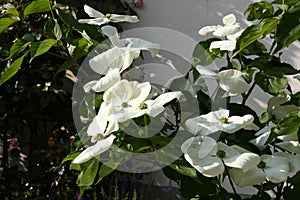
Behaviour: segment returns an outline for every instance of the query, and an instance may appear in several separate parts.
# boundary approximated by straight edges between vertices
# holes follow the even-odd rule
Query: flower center
[[[228,118],[224,117],[223,117],[218,120],[222,123],[228,124]]]
[[[111,18],[111,14],[109,13],[108,13],[104,16],[109,19]]]
[[[260,161],[260,162],[257,166],[257,167],[262,169],[266,167],[266,163],[264,161]]]
[[[222,158],[224,158],[226,156],[226,152],[222,150],[220,150],[216,153],[217,157]]]
[[[143,102],[139,105],[139,109],[144,110],[142,109],[147,109],[148,107],[149,106],[145,103]]]
[[[126,108],[129,107],[128,103],[127,102],[123,102],[121,105],[122,108]]]
[[[101,134],[97,134],[93,136],[92,135],[91,142],[94,143],[98,141],[98,140],[102,140],[103,139],[103,135]]]

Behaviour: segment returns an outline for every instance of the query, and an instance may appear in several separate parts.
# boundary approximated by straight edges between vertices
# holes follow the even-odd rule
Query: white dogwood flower
[[[205,67],[198,65],[196,67],[197,71],[201,74],[201,78],[211,78],[215,79],[219,81],[219,86],[224,90],[228,92],[230,96],[235,96],[246,92],[250,89],[251,85],[247,83],[243,77],[244,73],[238,70],[233,69],[229,69],[221,71],[217,73]]]
[[[102,77],[97,81],[93,81],[89,82],[88,83],[84,85],[84,90],[86,93],[90,91],[91,89],[96,92],[101,92],[105,91],[111,87],[116,83],[121,80],[121,78],[120,74],[119,69],[116,68],[109,71],[106,76]]]
[[[122,15],[114,14],[109,14],[109,13],[105,15],[98,11],[87,5],[84,5],[84,11],[91,17],[95,19],[81,19],[77,21],[80,23],[85,23],[93,25],[98,25],[98,26],[109,23],[110,22],[115,23],[122,22],[126,22],[135,23],[139,21],[137,17],[137,16]]]
[[[225,166],[241,169],[241,171],[246,171],[252,168],[258,164],[259,160],[259,156],[253,153],[241,153],[227,145],[223,143],[219,142],[218,143],[213,139],[209,137],[201,137],[193,137],[189,139],[182,144],[181,149],[184,154],[185,159],[197,170],[202,174],[208,177],[214,177],[219,175],[224,172]]]
[[[164,111],[163,105],[174,99],[179,97],[181,93],[179,92],[169,92],[159,95],[156,99],[152,100],[147,100],[148,95],[150,94],[151,86],[150,82],[139,83],[135,81],[121,80],[112,87],[105,92],[103,96],[104,103],[107,105],[111,105],[113,109],[112,114],[117,118],[118,122],[122,122],[127,120],[131,118],[135,118],[146,114],[150,116],[155,117],[159,114]]]
[[[289,163],[287,158],[280,156],[267,155],[263,155],[260,157],[260,161],[258,165],[247,171],[246,172],[239,169],[237,169],[233,168],[229,170],[229,173],[233,180],[237,185],[241,187],[255,185],[260,184],[266,180],[270,181],[274,183],[278,183],[286,181],[289,171]]]
[[[91,142],[95,143],[94,145],[87,148],[76,157],[73,161],[73,163],[79,164],[87,161],[94,157],[95,157],[106,151],[111,147],[116,136],[110,134],[113,132],[118,130],[119,128],[117,121],[115,120],[111,114],[112,108],[111,106],[107,106],[103,104],[100,108],[98,113],[89,126],[87,130],[87,134],[92,137],[91,138]]]
[[[226,36],[227,40],[217,41],[215,41],[211,42],[209,49],[211,52],[212,50],[213,49],[218,49],[222,50],[233,51],[235,49],[238,37],[241,35],[244,30],[244,29],[241,30],[231,35],[228,35]]]
[[[234,14],[230,14],[222,18],[222,20],[224,25],[210,26],[206,26],[200,29],[199,32],[200,35],[206,35],[211,32],[212,32],[213,35],[220,37],[231,35],[238,32],[241,28],[239,24],[240,23],[236,23],[236,18]]]
[[[196,135],[207,135],[218,131],[222,131],[228,133],[233,133],[241,129],[249,129],[247,130],[257,129],[257,126],[253,124],[254,118],[252,115],[248,114],[241,117],[239,116],[230,116],[229,118],[229,110],[224,109],[220,109],[222,110],[213,111],[207,114],[202,115],[197,117],[188,119],[185,123],[186,129],[188,131]]]

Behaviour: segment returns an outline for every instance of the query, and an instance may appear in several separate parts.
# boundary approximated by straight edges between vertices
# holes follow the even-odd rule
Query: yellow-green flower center
[[[260,162],[257,166],[257,167],[262,169],[266,167],[266,163],[264,161],[260,161]]]
[[[93,136],[92,135],[91,142],[93,142],[94,143],[98,141],[98,140],[102,140],[104,138],[102,134],[97,134]]]
[[[143,102],[139,105],[139,109],[144,110],[142,109],[147,109],[148,107],[149,106],[145,103]]]
[[[109,19],[110,17],[111,19],[111,15],[112,14],[108,13],[104,16]]]
[[[226,156],[226,152],[222,150],[220,150],[216,153],[217,157],[218,157],[222,159],[223,158]]]
[[[222,123],[223,123],[227,124],[228,122],[228,118],[224,117],[223,117],[218,120]]]
[[[123,102],[121,105],[122,108],[126,108],[129,107],[128,103],[127,102]]]

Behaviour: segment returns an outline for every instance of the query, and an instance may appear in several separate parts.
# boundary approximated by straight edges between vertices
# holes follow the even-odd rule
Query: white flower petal
[[[79,154],[72,162],[78,164],[83,163],[100,154],[106,151],[112,146],[113,142],[116,137],[117,136],[112,135],[103,140],[99,140],[95,145],[89,147]]]
[[[298,172],[300,171],[300,155],[295,155],[285,152],[278,152],[274,153],[274,156],[280,156],[285,158],[288,159],[289,165],[289,173],[290,175],[288,176],[292,177]]]
[[[157,54],[160,47],[159,44],[153,43],[142,39],[136,38],[125,38],[127,39],[122,39],[121,42],[125,45],[130,45],[130,48],[135,49],[142,50],[146,50],[151,52],[152,57],[153,57]]]
[[[84,10],[90,17],[97,18],[101,18],[105,16],[100,12],[87,5],[84,5]]]
[[[207,67],[204,67],[200,65],[197,65],[196,67],[197,71],[201,74],[201,76],[213,77],[212,78],[217,76],[217,73],[216,73]]]
[[[298,141],[286,141],[278,143],[276,145],[284,149],[293,153],[300,154],[300,145]]]
[[[147,104],[147,100],[146,103],[149,107],[150,106],[154,105],[158,105],[162,106],[171,101],[174,99],[179,99],[179,97],[183,94],[180,92],[166,92],[168,93],[164,93],[160,95],[156,98],[155,99],[155,100],[149,102],[149,105]]]
[[[254,118],[252,115],[248,114],[242,117],[238,116],[232,116],[228,118],[228,123],[222,123],[220,129],[225,132],[228,133],[233,133],[243,128],[247,125],[251,124],[253,122]]]
[[[93,86],[97,84],[98,81],[91,81],[87,83],[83,86],[83,88],[85,92],[86,93],[87,93],[91,90]]]
[[[101,29],[104,35],[106,35],[114,46],[122,47],[120,45],[120,41],[118,33],[117,28],[114,27],[109,25],[105,25],[107,26],[103,26]]]
[[[208,155],[210,154],[211,155],[215,154],[217,151],[217,145],[216,141],[212,138],[208,137],[204,137],[203,140],[203,142],[201,142],[201,147],[200,145],[199,153],[198,155],[200,159],[204,158]]]
[[[145,100],[148,96],[151,90],[151,84],[149,82],[139,83],[135,81],[133,81],[132,83],[131,81],[131,86],[133,89],[131,94],[131,98],[129,104],[135,107],[139,107],[141,103],[145,101]]]
[[[266,167],[264,169],[267,179],[274,183],[278,183],[286,181],[289,171],[289,166],[288,161],[287,159],[283,157],[267,155],[263,155],[260,159],[266,163]]]
[[[233,25],[227,26],[225,26],[217,28],[213,33],[213,35],[220,37],[222,37],[234,34],[241,30],[241,28],[239,24],[238,23]]]
[[[124,57],[123,59],[124,55],[123,54],[118,47],[114,47],[96,56],[89,60],[89,63],[92,69],[97,73],[105,75],[111,67],[112,69],[115,68],[120,69],[123,67]]]
[[[240,187],[248,186],[257,185],[265,181],[266,177],[265,178],[265,173],[260,169],[256,167],[253,168],[245,172],[243,170],[235,168],[230,169],[229,172],[231,178],[232,178],[236,185],[237,185]]]
[[[265,144],[268,139],[271,132],[270,127],[265,127],[259,131],[255,134],[255,136],[259,136],[258,137],[249,141],[251,143],[258,147],[260,150],[264,150],[266,146]]]
[[[222,40],[224,41],[213,41],[210,45],[209,50],[212,51],[212,49],[218,49],[222,50],[233,51],[235,49],[236,45],[236,41],[226,40]]]
[[[224,16],[222,20],[224,25],[227,26],[228,26],[232,25],[236,23],[236,18],[234,14],[231,14]]]
[[[229,35],[228,35],[225,37],[229,40],[236,41],[241,34],[242,34],[245,29],[242,29],[237,32],[233,34]]]
[[[96,19],[81,19],[77,21],[80,23],[84,23],[92,25],[97,25],[99,26],[107,23],[110,21],[106,18],[98,18]]]
[[[212,126],[212,123],[208,122],[207,119],[204,118],[200,116],[197,117],[188,119],[185,123],[185,129],[191,133],[192,133],[195,135],[201,134],[202,135],[207,135],[218,131],[219,129],[216,128],[214,123]]]
[[[206,35],[211,32],[213,32],[218,29],[216,28],[219,26],[206,26],[202,28],[201,28],[198,33],[200,35]]]
[[[244,93],[248,91],[250,89],[251,85],[247,83],[243,77],[243,73],[238,70],[230,69],[228,70],[224,70],[218,73],[218,74],[220,78],[220,87],[224,90],[229,92],[232,96]]]
[[[100,92],[105,91],[111,87],[115,84],[121,79],[119,69],[116,68],[111,71],[110,71],[95,84],[92,88],[95,92]]]
[[[184,156],[187,161],[197,170],[203,175],[207,177],[214,177],[219,175],[223,173],[225,168],[221,160],[221,159],[214,157],[208,157],[198,160],[191,160],[189,156],[190,155],[185,154]]]
[[[111,22],[117,23],[118,22],[125,22],[134,23],[139,22],[139,18],[138,20],[137,16],[123,15],[113,14],[112,13],[110,18],[109,18]]]

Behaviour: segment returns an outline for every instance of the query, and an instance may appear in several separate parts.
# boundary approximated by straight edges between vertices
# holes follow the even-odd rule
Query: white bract
[[[207,26],[200,29],[199,32],[200,35],[206,35],[211,32],[212,32],[213,35],[220,37],[226,37],[226,40],[220,41],[216,41],[212,42],[210,46],[210,50],[219,48],[221,50],[233,51],[235,49],[236,45],[236,41],[238,37],[242,34],[243,30],[240,26],[239,23],[236,23],[236,18],[234,14],[230,14],[224,17],[223,18],[223,23],[224,25],[211,26]]]
[[[139,117],[145,114],[150,116],[155,117],[159,114],[164,111],[163,105],[180,96],[181,92],[170,92],[159,95],[156,99],[152,100],[147,100],[148,95],[150,94],[151,86],[150,82],[139,83],[135,81],[121,80],[112,87],[105,92],[103,96],[103,100],[104,100],[103,104],[112,106],[112,114],[116,117],[118,122],[122,122],[127,120],[133,118]]]
[[[218,131],[222,131],[228,133],[233,133],[241,129],[257,129],[257,125],[253,124],[254,118],[252,115],[248,114],[241,117],[239,116],[233,116],[229,117],[229,110],[223,109],[217,111],[213,111],[207,114],[202,115],[197,117],[188,119],[185,123],[186,129],[188,131],[196,135],[207,135]]]
[[[94,157],[95,157],[102,153],[106,151],[112,146],[113,142],[116,137],[113,135],[109,135],[113,132],[118,130],[119,128],[118,124],[111,114],[112,109],[111,106],[107,106],[101,105],[98,115],[95,117],[89,126],[87,132],[88,135],[91,136],[91,142],[95,143],[94,145],[87,148],[76,157],[73,161],[73,163],[79,164],[87,161]]]
[[[127,69],[132,63],[134,59],[138,58],[140,54],[141,50],[146,50],[150,51],[152,56],[155,56],[159,48],[159,44],[152,43],[142,39],[136,38],[130,38],[120,39],[116,28],[108,25],[101,28],[104,34],[108,37],[114,47],[96,56],[89,60],[90,67],[97,73],[104,75],[109,76],[109,77],[103,80],[89,82],[84,86],[86,93],[91,89],[97,92],[104,91],[110,87],[120,79],[120,77],[114,69],[118,69],[120,73]]]
[[[87,5],[84,5],[84,11],[91,17],[95,19],[81,19],[77,21],[80,23],[85,23],[93,25],[98,25],[98,26],[109,23],[110,22],[115,23],[122,22],[126,22],[135,23],[139,21],[137,17],[137,16],[122,15],[114,14],[109,14],[109,13],[105,15],[98,11]]]
[[[248,186],[260,184],[266,180],[270,181],[274,183],[278,183],[286,181],[289,171],[289,163],[287,158],[280,156],[266,155],[262,155],[259,164],[246,172],[239,169],[237,169],[233,168],[229,170],[229,173],[232,178],[237,185],[241,187],[246,186]]]
[[[233,51],[235,49],[237,40],[240,35],[241,35],[244,30],[244,29],[241,30],[231,35],[226,36],[227,40],[217,41],[213,41],[210,45],[209,50],[212,51],[212,49],[218,49],[222,50]]]
[[[224,70],[218,73],[215,72],[205,67],[198,65],[196,67],[197,71],[201,74],[201,78],[211,78],[215,79],[219,81],[219,86],[224,90],[228,92],[230,96],[235,96],[246,92],[250,89],[251,85],[247,83],[243,77],[244,73],[238,70],[232,69]]]
[[[181,149],[184,154],[185,159],[198,171],[205,176],[210,177],[214,177],[219,175],[223,173],[225,169],[225,166],[241,169],[241,171],[246,171],[256,166],[259,162],[259,156],[253,153],[241,153],[227,145],[223,143],[219,142],[218,143],[213,139],[209,137],[192,137],[186,141],[182,144]]]
[[[260,150],[264,150],[267,145],[266,144],[267,141],[271,133],[271,128],[267,126],[263,128],[256,133],[255,136],[257,136],[256,138],[249,141],[251,143],[258,147]]]

